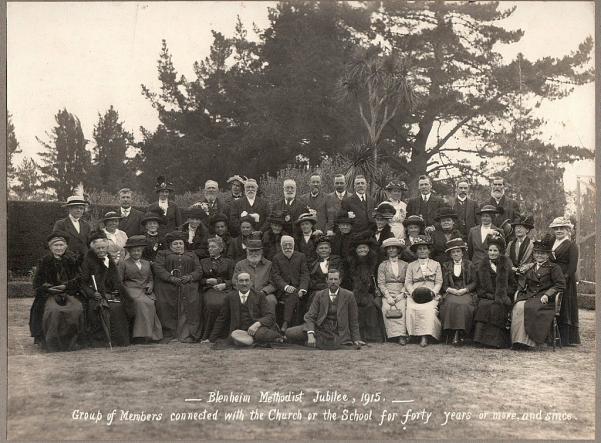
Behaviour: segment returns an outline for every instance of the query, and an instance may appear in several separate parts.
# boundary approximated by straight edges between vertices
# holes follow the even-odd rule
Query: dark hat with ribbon
[[[229,183],[237,182],[242,186],[243,186],[247,179],[246,177],[238,175],[231,176],[233,177],[228,178],[226,182]]]
[[[402,222],[406,228],[410,225],[416,225],[420,227],[421,230],[425,227],[425,223],[423,218],[421,216],[417,215],[412,215],[408,217]]]
[[[263,244],[261,240],[259,239],[250,239],[247,241],[246,248],[248,250],[258,250],[263,249]]]
[[[323,234],[315,237],[314,242],[316,247],[321,243],[328,243],[330,246],[331,244],[331,238],[328,236]]]
[[[313,226],[317,223],[317,218],[311,213],[307,212],[300,215],[298,219],[296,220],[295,224],[299,225],[303,222],[307,221],[311,222]]]
[[[60,231],[54,231],[46,238],[46,242],[49,246],[54,243],[58,241],[63,241],[68,244],[69,242],[69,236],[67,233]]]
[[[425,287],[419,287],[414,289],[413,293],[411,294],[412,298],[415,303],[422,304],[427,303],[433,300],[435,295],[433,291],[429,288]]]
[[[191,206],[185,210],[185,216],[189,219],[205,219],[208,217],[205,211],[199,206]]]
[[[143,225],[150,221],[155,221],[160,222],[162,219],[161,215],[153,211],[148,211],[150,212],[145,213],[140,223]]]
[[[109,220],[120,220],[122,217],[115,211],[108,211],[103,217],[103,221],[105,222]]]
[[[533,250],[536,251],[546,252],[551,253],[555,241],[555,237],[552,233],[547,233],[541,240],[537,240],[533,242]]]
[[[467,250],[469,248],[468,247],[465,241],[461,238],[452,238],[452,239],[446,242],[445,247],[446,247],[445,252],[446,253],[454,249],[463,249]]]
[[[428,246],[431,250],[432,246],[432,242],[430,238],[430,237],[423,235],[418,235],[417,239],[414,242],[410,247],[410,250],[415,253],[417,251],[417,247],[421,245],[423,245]]]
[[[242,222],[246,222],[250,223],[253,228],[255,227],[256,223],[255,219],[251,216],[247,214],[247,215],[241,217],[240,220],[240,224],[244,223]]]
[[[398,189],[404,191],[408,191],[408,188],[405,182],[400,180],[392,180],[386,185],[385,190],[391,190]]]
[[[371,236],[369,232],[361,232],[353,235],[351,239],[351,247],[353,251],[360,245],[367,245],[370,249],[374,249],[378,247],[377,241]]]
[[[101,239],[105,239],[106,241],[107,237],[106,235],[103,231],[98,230],[91,232],[91,233],[88,238],[88,244],[90,244],[96,240]]]
[[[282,227],[285,223],[285,213],[279,210],[275,210],[270,213],[270,214],[267,220],[268,224],[275,224],[282,225]]]
[[[502,208],[493,205],[487,204],[485,205],[484,205],[477,211],[477,215],[481,215],[485,213],[494,214],[502,214],[503,212]]]
[[[437,214],[434,219],[435,221],[439,222],[444,218],[450,218],[456,220],[458,219],[458,216],[456,212],[453,208],[446,206],[442,207],[438,210]]]
[[[384,201],[379,204],[376,208],[373,213],[374,217],[381,217],[388,220],[392,219],[396,213],[395,207],[389,202]]]
[[[174,231],[167,233],[165,236],[165,241],[167,245],[171,245],[174,241],[181,240],[185,242],[187,237],[186,234],[181,231]]]
[[[167,181],[167,179],[163,176],[158,176],[156,180],[155,188],[155,192],[159,192],[165,190],[172,192],[174,191],[172,182]]]
[[[532,215],[520,214],[514,217],[510,224],[515,227],[515,226],[520,225],[525,227],[530,230],[534,228],[534,223]]]
[[[216,223],[221,222],[228,224],[228,219],[226,215],[221,213],[217,214],[216,214],[209,219],[209,222],[210,226],[214,226]]]
[[[127,248],[140,247],[140,246],[144,247],[148,245],[146,238],[144,235],[133,235],[127,239],[126,243],[123,248]]]
[[[343,209],[341,209],[336,213],[335,224],[337,225],[345,223],[352,224],[356,223],[355,222],[355,218],[354,213],[351,217],[349,214],[350,213]]]
[[[487,235],[483,243],[487,250],[490,245],[496,245],[503,254],[506,247],[506,242],[504,238],[499,231],[493,231],[493,233]]]

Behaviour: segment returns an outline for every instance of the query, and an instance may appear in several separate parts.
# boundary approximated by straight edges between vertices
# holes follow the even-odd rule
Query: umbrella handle
[[[95,291],[98,292],[98,289],[95,277],[94,275],[91,275],[92,280]]]

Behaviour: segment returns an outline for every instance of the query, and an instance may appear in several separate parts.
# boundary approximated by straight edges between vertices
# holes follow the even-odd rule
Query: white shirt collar
[[[344,197],[346,193],[346,191],[344,191],[341,193],[340,193],[337,191],[335,191],[336,194],[339,199],[345,198]]]
[[[564,241],[568,241],[570,239],[566,236],[561,240],[555,240],[554,244],[552,248],[552,251],[555,251]]]
[[[361,194],[357,193],[356,194],[362,202],[365,198],[365,194]]]
[[[69,217],[72,223],[77,226],[79,225],[79,220],[81,219],[76,219],[70,214],[69,213]]]
[[[429,194],[421,194],[421,196],[422,200],[429,201],[429,199],[431,195],[431,193],[427,193]]]
[[[103,264],[108,268],[110,264],[109,258],[108,255],[103,259]]]
[[[466,196],[462,198],[459,196],[457,196],[457,199],[462,202],[466,201],[467,200],[467,196]]]
[[[250,291],[246,292],[248,293],[242,293],[240,290],[239,292],[239,296],[242,303],[243,301],[243,303],[247,300],[250,293]]]
[[[339,287],[335,293],[332,293],[329,289],[329,294],[330,298],[335,297],[333,296],[338,296],[340,289]]]
[[[256,196],[251,200],[247,195],[246,198],[250,206],[253,206],[256,199]]]

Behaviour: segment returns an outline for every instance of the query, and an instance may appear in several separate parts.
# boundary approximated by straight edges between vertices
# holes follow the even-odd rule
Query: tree
[[[15,172],[15,168],[13,164],[13,155],[22,153],[21,149],[19,149],[19,143],[16,137],[14,125],[12,121],[12,116],[9,111],[7,114],[7,166],[8,178],[10,182],[14,178]]]
[[[91,185],[96,189],[113,193],[125,186],[131,186],[133,174],[128,165],[126,154],[127,148],[133,144],[133,134],[124,129],[123,122],[119,122],[119,114],[111,105],[104,115],[99,115],[99,122],[95,125],[93,135],[95,142],[93,150],[92,173],[90,179]]]
[[[545,99],[552,100],[564,97],[572,91],[574,86],[593,81],[594,75],[589,63],[593,45],[592,38],[587,38],[572,54],[559,58],[546,57],[540,60],[530,61],[522,57],[504,65],[501,55],[495,49],[498,45],[518,42],[524,34],[522,30],[508,31],[497,23],[510,16],[516,7],[499,11],[499,2],[476,3],[395,1],[383,2],[374,22],[374,30],[387,45],[403,54],[407,58],[417,98],[417,105],[413,113],[399,113],[398,119],[390,124],[385,135],[389,156],[387,160],[400,171],[404,171],[412,177],[410,188],[416,189],[417,176],[426,172],[435,175],[450,167],[462,173],[480,174],[486,168],[488,159],[499,154],[498,149],[486,149],[485,143],[495,132],[495,124],[508,119],[512,111],[512,96],[526,86],[533,101]],[[483,140],[483,146],[458,147],[448,142],[460,134],[471,140]],[[467,158],[482,158],[481,164],[452,160],[453,153],[467,154]],[[396,162],[404,157],[405,162]]]
[[[81,183],[85,185],[89,183],[88,178],[91,168],[91,154],[85,149],[87,141],[84,137],[79,119],[64,109],[55,114],[56,125],[48,135],[50,142],[45,142],[35,137],[44,147],[44,151],[39,154],[42,164],[40,168],[43,175],[42,186],[51,188],[55,191],[59,200],[64,200],[69,196],[73,189]]]
[[[25,157],[17,168],[15,174],[15,178],[17,182],[13,189],[21,198],[30,198],[41,188],[40,179],[39,166],[33,159]]]

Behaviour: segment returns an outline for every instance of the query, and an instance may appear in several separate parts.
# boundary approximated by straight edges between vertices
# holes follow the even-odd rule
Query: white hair
[[[296,188],[296,184],[295,180],[291,179],[285,179],[283,183],[284,188],[287,184],[291,184],[295,186]]]
[[[207,180],[204,185],[205,189],[210,185],[212,185],[217,188],[218,188],[218,182],[217,182],[213,180]]]
[[[285,236],[282,236],[280,243],[282,245],[285,243],[291,242],[293,245],[295,242],[295,241],[293,237],[287,235],[283,235]]]

